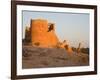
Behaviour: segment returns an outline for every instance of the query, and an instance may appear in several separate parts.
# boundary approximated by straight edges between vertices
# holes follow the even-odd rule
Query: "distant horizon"
[[[23,35],[22,34],[24,40],[25,34],[25,29],[26,25],[28,27],[30,27],[30,20],[33,19],[44,19],[48,21],[49,22],[53,22],[55,25],[55,32],[58,38],[62,43],[63,41],[64,40],[68,41],[68,42],[71,47],[78,47],[78,45],[81,41],[82,45],[82,47],[86,48],[87,46],[89,49],[89,14],[87,13],[84,14],[80,13],[81,14],[77,13],[66,13],[66,14],[64,13],[46,12],[30,11],[22,11],[22,15],[23,15],[22,19]]]

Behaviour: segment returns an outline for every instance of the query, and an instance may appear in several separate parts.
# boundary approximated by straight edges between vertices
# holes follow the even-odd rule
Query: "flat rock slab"
[[[89,64],[89,58],[88,54],[80,53],[78,54],[73,52],[72,54],[67,53],[65,49],[59,48],[42,48],[30,46],[23,46],[22,51],[22,67],[23,69],[32,68],[40,68],[55,67],[60,67],[75,66],[88,66]]]

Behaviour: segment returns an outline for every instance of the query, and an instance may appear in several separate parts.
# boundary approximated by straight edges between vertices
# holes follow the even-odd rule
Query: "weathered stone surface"
[[[22,64],[22,68],[38,68],[53,67],[62,67],[67,66],[65,67],[70,66],[88,66],[89,64],[89,58],[88,54],[81,53],[79,54],[75,53],[69,54],[68,51],[67,53],[65,49],[61,48],[45,48],[37,47],[27,46],[23,46],[23,55]]]
[[[34,43],[38,43],[36,42],[40,43],[40,46],[44,47],[55,46],[58,42],[59,41],[54,31],[55,30],[48,31],[49,27],[48,26],[48,21],[46,20],[40,19],[36,19],[38,20],[31,20],[31,37],[32,45],[34,45]]]

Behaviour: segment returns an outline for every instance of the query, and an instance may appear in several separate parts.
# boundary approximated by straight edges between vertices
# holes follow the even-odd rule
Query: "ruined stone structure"
[[[30,31],[30,27],[26,27],[25,32],[25,40],[26,42],[30,42],[31,40],[31,38],[30,33],[31,35]]]
[[[49,22],[46,20],[41,19],[37,19],[35,20],[31,20],[31,41],[33,46],[35,43],[39,43],[41,45],[39,46],[47,47],[51,46],[55,46],[59,41],[54,31],[54,24],[47,23]],[[51,29],[50,30],[50,28],[51,28]]]
[[[55,28],[55,24],[54,23],[50,23],[46,20],[42,19],[33,19],[35,20],[32,19],[31,21],[30,28],[27,28],[26,26],[25,37],[26,41],[30,41],[32,45],[36,45],[40,47],[54,47],[59,46],[60,48],[64,48],[65,49],[70,53],[72,52],[72,50],[66,42],[67,41],[62,42],[62,44],[59,40],[57,36],[56,37]],[[59,43],[61,43],[60,46],[59,44]]]
[[[68,53],[72,53],[73,52],[72,48],[71,48],[66,40],[64,40],[64,41],[57,44],[57,47],[63,48],[67,50]]]

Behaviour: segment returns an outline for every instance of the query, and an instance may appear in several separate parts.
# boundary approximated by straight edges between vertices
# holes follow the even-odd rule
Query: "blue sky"
[[[67,40],[71,46],[77,47],[80,41],[81,43],[82,41],[82,47],[89,47],[89,25],[90,27],[89,22],[89,14],[87,13],[84,14],[80,13],[69,13],[65,12],[67,13],[62,12],[64,13],[58,12],[47,12],[43,11],[45,12],[41,11],[43,12],[31,11],[22,11],[23,18],[22,16],[23,25],[22,28],[23,26],[23,37],[24,39],[25,31],[25,27],[28,26],[30,27],[30,21],[31,19],[35,19],[42,18],[48,20],[48,22],[52,22],[55,23],[55,32],[58,37],[60,41]]]

